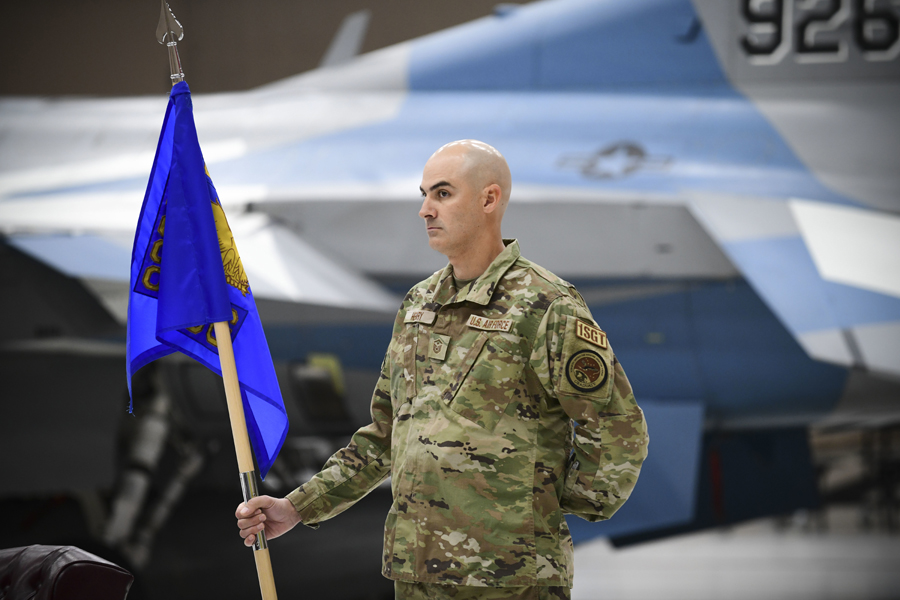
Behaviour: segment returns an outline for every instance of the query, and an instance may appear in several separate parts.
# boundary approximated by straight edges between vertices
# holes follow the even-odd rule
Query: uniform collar
[[[503,239],[505,248],[488,267],[469,287],[467,293],[460,297],[456,297],[457,291],[453,283],[452,267],[449,263],[441,273],[433,298],[435,302],[442,305],[457,302],[467,301],[482,305],[488,305],[501,278],[520,256],[518,242],[514,239]]]

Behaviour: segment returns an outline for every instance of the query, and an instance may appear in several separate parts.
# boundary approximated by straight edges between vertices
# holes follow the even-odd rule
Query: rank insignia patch
[[[594,392],[603,386],[608,376],[608,369],[602,357],[594,351],[585,349],[577,352],[569,358],[565,370],[565,374],[569,383],[574,389],[585,393]]]
[[[576,336],[603,349],[607,349],[608,346],[606,334],[600,329],[587,324],[579,320],[580,321],[576,321]]]
[[[450,337],[449,335],[432,334],[431,337],[428,354],[429,358],[439,361],[445,360],[448,347],[449,347]]]

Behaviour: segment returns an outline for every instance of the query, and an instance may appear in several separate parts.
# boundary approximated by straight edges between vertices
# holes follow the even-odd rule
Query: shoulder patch
[[[605,361],[599,354],[591,350],[585,349],[573,354],[568,360],[565,366],[565,375],[568,382],[574,389],[584,393],[594,392],[602,387],[608,378],[608,369]]]
[[[564,325],[559,332],[559,341],[561,345],[558,362],[553,367],[554,392],[565,395],[590,396],[593,401],[602,401],[610,397],[615,373],[610,371],[614,365],[614,355],[611,347],[602,331],[592,325],[585,329],[580,326],[592,323],[589,316],[583,317],[572,315],[565,315]],[[603,347],[597,344],[601,339],[604,343]],[[603,334],[602,339],[596,334]]]
[[[580,320],[576,321],[576,336],[602,349],[607,349],[608,346],[606,334],[601,330]]]

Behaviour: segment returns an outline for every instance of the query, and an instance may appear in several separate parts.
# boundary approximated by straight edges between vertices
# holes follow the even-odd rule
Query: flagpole
[[[222,321],[214,323],[214,328],[232,432],[240,475],[243,497],[245,502],[258,495],[257,483],[251,447],[247,430],[231,337],[229,322]],[[183,39],[183,28],[177,20],[165,0],[161,0],[161,14],[156,33],[158,42],[168,47],[172,86],[184,80],[184,75],[177,49],[177,42]],[[262,600],[277,600],[277,596],[269,551],[264,532],[258,532],[253,547]]]
[[[229,324],[223,321],[214,323],[214,328],[233,437],[241,479],[244,502],[257,495],[256,476],[244,413],[232,344]],[[276,600],[277,596],[270,556],[264,532],[256,533],[256,541],[253,547],[259,582],[263,600]]]

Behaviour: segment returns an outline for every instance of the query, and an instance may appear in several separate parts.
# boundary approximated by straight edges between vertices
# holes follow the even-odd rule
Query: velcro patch
[[[404,319],[404,323],[421,323],[429,325],[434,323],[436,317],[436,313],[432,311],[416,308],[412,308],[407,311]]]
[[[445,360],[450,341],[450,336],[448,335],[432,334],[429,347],[428,354],[429,358],[439,361]]]
[[[570,385],[580,392],[590,393],[600,389],[608,378],[608,369],[602,357],[594,351],[585,349],[575,353],[567,362],[565,369],[565,375]]]
[[[469,327],[476,329],[488,331],[499,331],[508,332],[512,325],[512,320],[506,319],[489,319],[475,315],[471,315],[467,323]]]
[[[608,346],[606,333],[601,330],[578,320],[576,323],[576,336],[603,349],[607,349]]]

